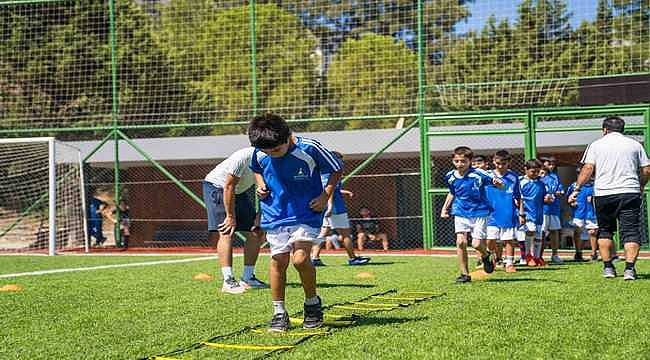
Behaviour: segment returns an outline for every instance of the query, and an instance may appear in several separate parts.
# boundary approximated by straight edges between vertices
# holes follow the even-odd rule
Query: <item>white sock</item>
[[[512,265],[513,265],[514,260],[514,256],[506,256],[505,258],[505,262],[507,266]]]
[[[244,267],[242,279],[247,280],[251,278],[254,274],[255,266],[253,265],[245,265]]]
[[[540,258],[541,256],[541,252],[542,240],[540,239],[535,239],[534,244],[534,257],[536,258]]]
[[[319,303],[319,301],[318,296],[313,296],[315,297],[307,298],[305,300],[305,305],[315,305]]]
[[[232,267],[222,267],[221,270],[223,276],[224,282],[227,278],[232,277],[234,278],[233,274]]]
[[[285,313],[287,312],[285,308],[285,302],[283,301],[272,301],[273,305],[274,315],[276,314],[280,314]]]

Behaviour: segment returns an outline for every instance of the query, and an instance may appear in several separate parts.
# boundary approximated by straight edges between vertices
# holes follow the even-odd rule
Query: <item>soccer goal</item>
[[[58,252],[73,249],[88,249],[84,189],[83,169],[80,150],[51,137],[35,138],[0,139],[0,252],[46,252],[50,255],[54,255]]]

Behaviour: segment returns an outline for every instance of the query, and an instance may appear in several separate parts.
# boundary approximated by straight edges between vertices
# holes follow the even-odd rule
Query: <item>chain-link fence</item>
[[[513,168],[521,172],[524,158],[554,153],[567,168],[576,161],[588,137],[582,123],[626,106],[605,106],[592,109],[591,116],[575,116],[567,106],[649,103],[650,37],[647,3],[639,2],[547,1],[454,1],[376,2],[160,0],[29,0],[0,2],[0,137],[52,136],[79,145],[86,160],[86,198],[99,197],[101,220],[101,229],[90,234],[93,244],[126,246],[119,231],[124,214],[130,219],[128,247],[213,247],[207,238],[200,183],[209,170],[237,149],[248,145],[244,134],[247,120],[256,113],[275,112],[289,120],[296,134],[314,137],[345,156],[345,187],[356,194],[348,205],[353,224],[361,207],[367,207],[387,235],[392,250],[453,244],[453,232],[448,221],[437,218],[444,195],[443,175],[450,167],[449,154],[456,145],[467,145],[483,156],[505,147],[514,155]],[[636,116],[631,134],[646,135],[648,105],[640,105],[622,115]],[[558,107],[556,114],[532,115],[542,107]],[[559,136],[565,129],[582,141],[571,141],[574,137]],[[421,152],[429,152],[430,159],[422,160]]]

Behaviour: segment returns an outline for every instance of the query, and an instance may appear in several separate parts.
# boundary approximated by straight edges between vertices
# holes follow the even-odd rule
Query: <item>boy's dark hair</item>
[[[473,158],[473,152],[469,147],[465,146],[458,146],[460,147],[456,147],[453,152],[453,155],[458,155],[463,156],[468,159],[472,160]]]
[[[543,165],[540,160],[536,159],[531,159],[527,161],[526,161],[524,165],[524,168],[527,169],[537,168],[541,169]]]
[[[617,132],[622,133],[624,130],[625,125],[625,121],[621,118],[617,116],[609,116],[603,120],[602,127],[604,129],[606,129],[611,132]]]
[[[248,135],[251,146],[261,149],[270,149],[286,143],[291,135],[291,131],[283,118],[278,115],[273,114],[269,114],[259,115],[253,118],[250,122],[248,128]]]
[[[473,161],[480,161],[485,162],[487,161],[487,157],[483,155],[477,155],[472,158]]]
[[[554,156],[550,155],[551,156],[540,157],[540,159],[539,160],[543,162],[550,162],[555,164],[557,163],[557,159]]]
[[[500,150],[496,152],[495,153],[493,157],[494,160],[509,161],[513,160],[512,159],[512,157],[510,153],[506,150]]]

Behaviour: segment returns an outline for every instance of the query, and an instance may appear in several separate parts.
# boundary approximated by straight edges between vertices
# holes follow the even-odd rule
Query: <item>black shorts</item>
[[[218,226],[224,221],[226,214],[223,199],[223,189],[209,182],[203,181],[203,195],[206,206],[208,221],[208,230],[212,232],[218,231]],[[251,196],[248,191],[243,193],[235,195],[235,217],[237,224],[236,231],[251,231],[256,215],[255,207]]]
[[[642,203],[641,194],[635,193],[625,193],[623,194],[618,194],[594,197],[594,204],[599,228],[598,233],[598,238],[612,239],[617,229],[617,220],[620,227],[620,237],[623,244],[629,242],[640,243],[641,233],[640,223],[641,207]]]

